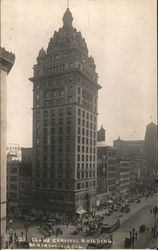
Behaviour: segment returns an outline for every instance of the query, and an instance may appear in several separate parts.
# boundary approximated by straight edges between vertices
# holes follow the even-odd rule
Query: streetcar
[[[111,222],[107,224],[103,224],[101,227],[101,233],[111,233],[115,231],[116,229],[120,227],[120,221],[118,218],[116,219]]]

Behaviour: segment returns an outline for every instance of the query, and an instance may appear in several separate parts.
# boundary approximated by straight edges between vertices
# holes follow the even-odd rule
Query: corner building
[[[50,40],[47,50],[41,49],[37,58],[37,63],[34,67],[34,76],[30,79],[33,83],[33,206],[34,212],[42,214],[46,212],[50,214],[63,218],[74,218],[76,214],[84,210],[89,212],[95,208],[96,200],[97,173],[97,150],[96,146],[97,140],[97,114],[98,92],[100,85],[97,83],[98,79],[93,58],[88,55],[88,50],[85,40],[82,36],[72,25],[73,17],[68,7],[63,17],[63,27],[58,30]]]

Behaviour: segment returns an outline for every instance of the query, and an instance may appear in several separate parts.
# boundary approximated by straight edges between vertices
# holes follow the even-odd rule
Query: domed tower
[[[98,91],[101,87],[98,83],[98,76],[95,70],[95,66],[94,59],[89,55],[86,42],[82,35],[72,25],[73,17],[68,7],[63,17],[63,26],[57,31],[55,31],[53,37],[50,39],[47,50],[41,49],[37,58],[37,63],[34,67],[34,76],[30,79],[33,83],[33,203],[34,211],[42,214],[45,210],[58,216],[61,215],[63,219],[72,219],[79,213],[85,211],[89,212],[95,207],[96,195],[96,184],[97,152],[96,148],[97,138],[97,113]]]

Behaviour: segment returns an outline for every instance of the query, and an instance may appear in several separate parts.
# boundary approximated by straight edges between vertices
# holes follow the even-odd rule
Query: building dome
[[[42,48],[44,47],[42,47],[39,52],[38,57],[38,58],[42,58],[46,56],[46,53],[44,49]]]

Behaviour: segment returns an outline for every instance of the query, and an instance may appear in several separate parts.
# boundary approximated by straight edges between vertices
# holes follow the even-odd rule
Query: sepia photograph
[[[0,179],[1,186],[0,233],[0,245],[2,249],[148,249],[158,249],[158,162],[157,83],[157,0],[151,0],[0,0],[1,18],[0,71]]]

